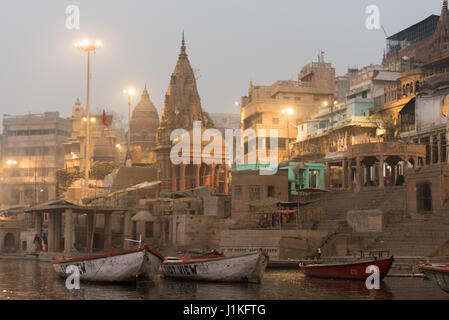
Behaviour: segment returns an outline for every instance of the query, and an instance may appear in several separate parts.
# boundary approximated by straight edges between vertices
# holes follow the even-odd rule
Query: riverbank
[[[433,257],[401,256],[395,256],[391,270],[388,275],[390,277],[422,277],[422,275],[419,271],[417,266],[419,261],[426,261],[436,263],[445,262],[449,262],[449,256]],[[9,260],[27,260],[51,263],[53,257],[61,258],[61,253],[43,252],[39,252],[37,253],[4,253],[0,254],[0,259]],[[274,270],[299,270],[299,265],[300,259],[290,259],[286,260],[273,260],[268,264],[267,269]],[[336,256],[334,257],[323,257],[323,261],[330,263],[343,263],[355,260],[353,256]],[[87,255],[84,253],[78,253],[70,256],[73,257]],[[104,253],[106,252],[95,252],[95,255]]]
[[[427,299],[438,300],[447,300],[449,296],[439,289],[438,285],[433,281],[426,281],[421,278],[411,277],[400,278],[390,277],[382,280],[380,290],[368,290],[363,281],[348,281],[325,279],[306,278],[299,270],[267,270],[261,284],[233,283],[214,283],[172,280],[159,277],[152,282],[144,281],[133,284],[101,284],[81,282],[80,290],[68,290],[65,285],[65,281],[57,276],[49,263],[27,260],[22,260],[0,259],[0,300],[148,300],[159,300],[163,299],[176,300],[320,300],[419,300]]]

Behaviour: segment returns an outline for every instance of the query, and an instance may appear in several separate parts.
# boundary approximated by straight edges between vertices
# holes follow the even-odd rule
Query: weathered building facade
[[[64,167],[64,151],[62,145],[70,137],[70,126],[69,121],[60,117],[58,112],[50,112],[42,114],[31,114],[20,116],[3,116],[2,155],[3,177],[1,183],[1,203],[3,207],[34,204],[56,198],[57,189],[56,170]]]
[[[320,60],[319,62],[313,62],[305,66],[298,75],[298,81],[278,81],[269,86],[254,85],[250,82],[247,96],[242,97],[241,102],[241,130],[253,129],[256,133],[256,137],[245,137],[245,155],[252,151],[252,147],[251,140],[262,137],[268,138],[270,129],[278,129],[278,154],[279,162],[289,159],[289,143],[294,140],[297,135],[297,130],[296,126],[299,122],[311,119],[315,116],[322,107],[325,101],[334,101],[335,81],[335,70],[330,63],[326,63]],[[267,144],[269,143],[269,139],[265,139]],[[266,130],[265,133],[257,130]]]
[[[117,145],[121,142],[115,131],[115,125],[113,121],[112,115],[106,114],[106,119],[103,119],[103,114],[91,114],[91,119],[89,123],[90,127],[90,148],[89,153],[91,163],[96,161],[103,162],[118,162],[118,154]],[[72,109],[72,115],[69,119],[70,123],[69,127],[71,131],[69,139],[64,144],[64,168],[69,169],[75,169],[84,172],[86,155],[86,127],[88,123],[84,110],[78,98]]]

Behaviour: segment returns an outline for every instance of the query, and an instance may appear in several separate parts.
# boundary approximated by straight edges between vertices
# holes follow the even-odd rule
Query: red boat
[[[367,261],[363,261],[347,263],[331,264],[300,264],[301,271],[308,276],[323,278],[345,279],[360,280],[366,280],[371,273],[366,273],[367,267],[373,265],[379,267],[380,279],[382,279],[386,276],[390,269],[394,260],[393,255],[388,259],[378,259]]]

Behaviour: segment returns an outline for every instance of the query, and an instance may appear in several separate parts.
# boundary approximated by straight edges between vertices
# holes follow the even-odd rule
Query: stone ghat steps
[[[325,219],[318,223],[317,229],[323,231],[343,233],[351,233],[352,230],[346,221],[347,212],[351,210],[369,210],[378,209],[387,214],[394,213],[397,217],[403,214],[405,206],[405,189],[402,187],[389,187],[385,189],[374,189],[363,191],[358,193],[348,192],[333,192],[326,195],[319,204],[325,207]]]
[[[403,211],[405,207],[405,189],[402,187],[389,187],[383,190],[373,189],[357,193],[349,192],[334,192],[326,195],[321,203],[326,209],[326,220],[339,220],[346,219],[346,213],[351,210],[367,210],[378,209],[384,212],[392,212]]]
[[[428,256],[432,255],[443,245],[449,240],[449,217],[437,217],[427,218],[405,218],[402,222],[396,226],[386,227],[383,233],[376,238],[379,239],[368,248],[376,250],[385,249],[390,250],[392,254],[399,255],[405,255]]]

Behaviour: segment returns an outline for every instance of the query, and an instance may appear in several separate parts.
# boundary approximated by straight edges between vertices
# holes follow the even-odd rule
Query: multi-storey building
[[[58,112],[49,112],[42,114],[31,114],[20,116],[5,115],[3,119],[2,153],[2,165],[4,169],[3,178],[1,182],[1,202],[4,207],[40,203],[56,197],[56,170],[64,166],[64,151],[62,145],[70,135],[70,122],[60,117]]]
[[[325,101],[333,101],[335,88],[335,70],[330,63],[325,63],[322,57],[319,62],[313,62],[305,66],[298,75],[298,81],[278,81],[271,85],[267,86],[254,85],[250,81],[248,95],[241,98],[241,130],[253,129],[256,133],[256,138],[268,137],[270,129],[278,129],[278,152],[279,162],[289,159],[289,142],[293,141],[297,135],[296,125],[300,122],[308,120],[314,117],[322,107]],[[258,143],[251,144],[252,138],[245,138],[245,155],[252,151],[252,146]],[[265,133],[257,130],[266,129]],[[269,144],[269,139],[267,138],[265,143]]]

